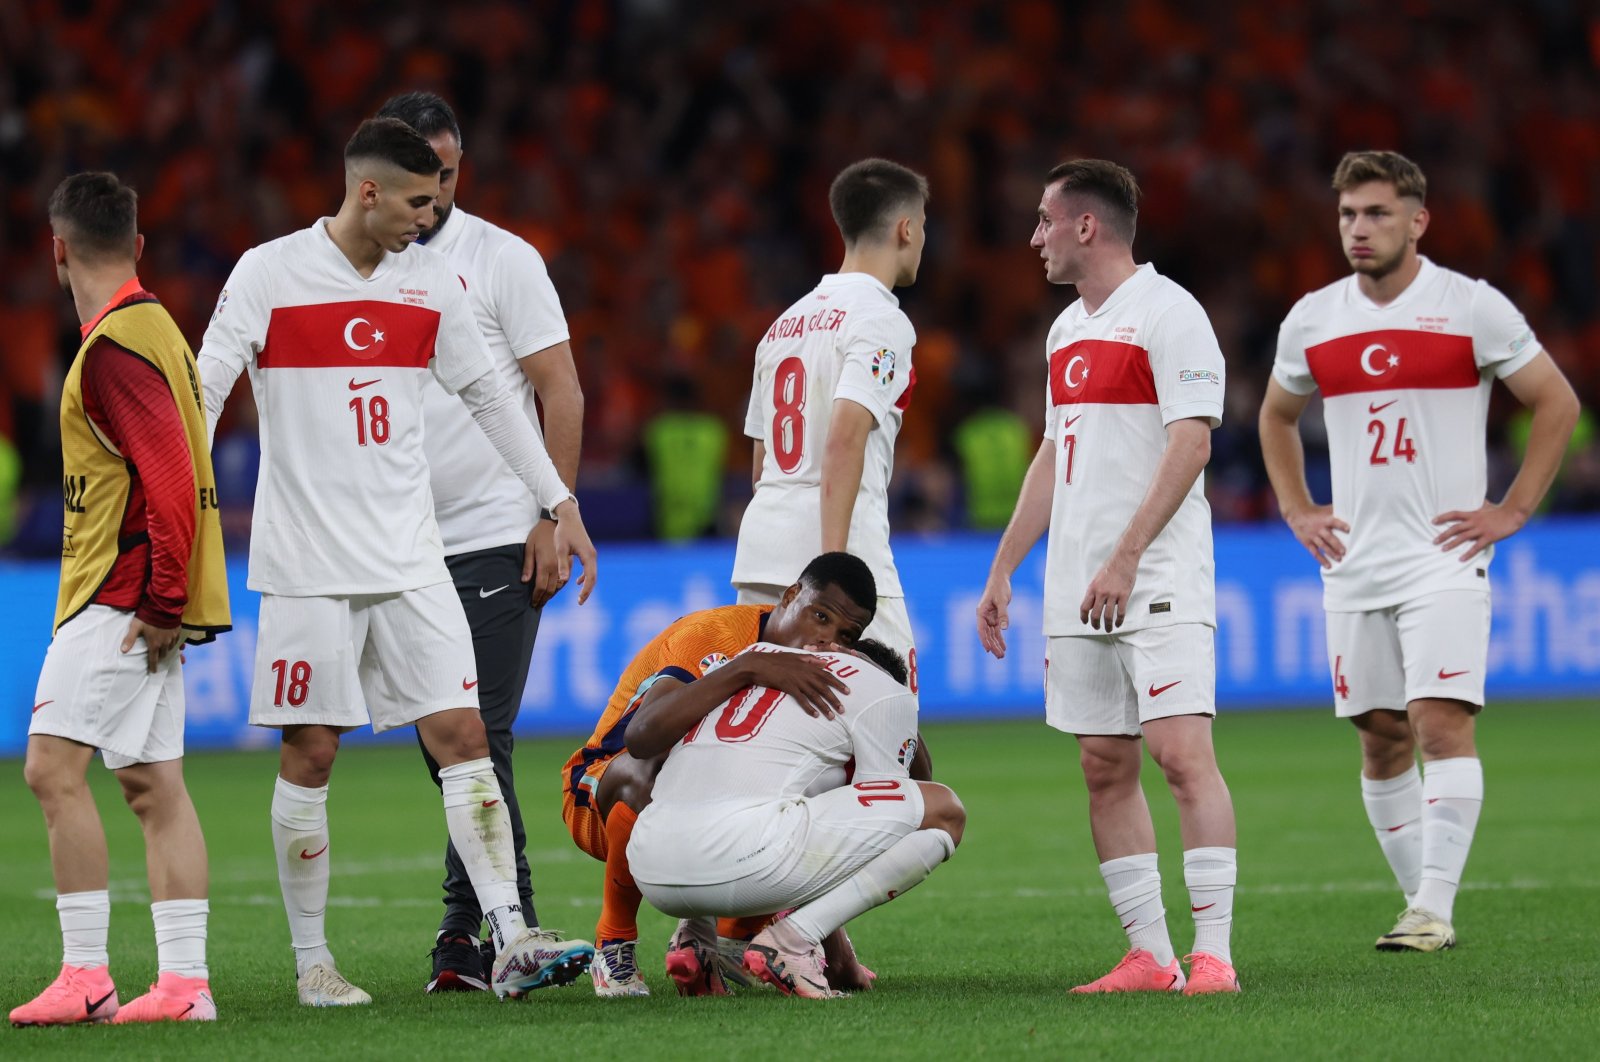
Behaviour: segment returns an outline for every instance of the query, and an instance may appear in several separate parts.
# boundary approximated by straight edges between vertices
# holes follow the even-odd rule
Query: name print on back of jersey
[[[802,338],[807,332],[828,331],[836,331],[841,328],[848,314],[848,310],[821,308],[808,316],[803,314],[782,317],[771,326],[765,338],[768,342],[779,339]]]

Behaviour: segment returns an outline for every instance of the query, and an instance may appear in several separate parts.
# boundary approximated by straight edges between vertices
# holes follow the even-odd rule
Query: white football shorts
[[[182,758],[185,703],[180,657],[176,646],[151,675],[145,644],[141,639],[127,655],[119,651],[134,614],[101,605],[90,605],[59,628],[47,651],[39,678],[28,733],[60,737],[101,749],[105,767],[115,769]]]
[[[1045,673],[1046,722],[1053,728],[1076,735],[1140,735],[1142,725],[1158,719],[1184,715],[1215,715],[1215,633],[1213,627],[1198,623],[1179,623],[1105,635],[1080,635],[1047,637]]]
[[[1333,677],[1336,717],[1351,718],[1375,709],[1405,710],[1409,702],[1426,697],[1463,701],[1478,708],[1483,705],[1491,620],[1491,597],[1486,591],[1452,590],[1431,593],[1389,608],[1360,612],[1327,612],[1327,650]]]
[[[908,778],[867,781],[774,805],[771,818],[751,829],[752,838],[770,837],[782,854],[764,870],[740,877],[735,866],[726,868],[727,882],[717,884],[683,885],[648,883],[634,874],[643,895],[660,911],[681,918],[711,915],[737,917],[770,913],[802,905],[831,890],[921,826],[925,808],[920,786]],[[686,876],[704,876],[708,867],[691,852],[680,853],[693,867],[686,866]],[[636,827],[630,847],[649,843],[648,830]]]
[[[371,723],[374,733],[409,725],[428,715],[453,708],[478,707],[477,670],[470,630],[455,587],[449,581],[399,593],[334,597],[296,597],[262,594],[249,723],[267,728],[310,723],[351,729]]]
[[[895,650],[906,662],[909,674],[909,687],[914,695],[919,691],[915,638],[904,597],[879,596],[873,621],[863,633],[863,637],[875,639]],[[736,603],[742,605],[776,605],[787,588],[768,584],[736,584]]]

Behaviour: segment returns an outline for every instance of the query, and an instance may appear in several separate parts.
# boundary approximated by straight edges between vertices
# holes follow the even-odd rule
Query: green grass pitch
[[[1096,869],[1072,741],[1035,721],[933,726],[927,731],[938,775],[961,793],[971,816],[962,850],[912,894],[869,913],[851,927],[861,958],[880,973],[879,989],[847,1000],[811,1003],[761,992],[731,999],[678,999],[660,967],[669,920],[646,910],[639,957],[656,993],[646,1000],[596,1000],[586,982],[504,1004],[487,995],[424,996],[444,833],[440,803],[412,746],[347,749],[332,791],[333,894],[329,938],[343,970],[376,998],[368,1009],[314,1011],[298,1007],[266,820],[276,756],[257,753],[194,755],[187,772],[210,842],[213,882],[210,961],[221,1020],[212,1026],[0,1030],[0,1057],[441,1059],[528,1058],[1012,1058],[1595,1058],[1600,1051],[1600,837],[1594,750],[1600,747],[1600,705],[1494,705],[1479,725],[1488,797],[1456,915],[1459,949],[1435,956],[1378,954],[1371,946],[1402,905],[1361,810],[1353,729],[1320,711],[1225,714],[1216,741],[1239,815],[1241,876],[1233,947],[1245,990],[1239,997],[1067,997],[1064,989],[1105,971],[1125,950]],[[0,1002],[12,1007],[42,988],[58,969],[60,950],[42,821],[15,761],[0,762],[0,930],[10,949],[0,977]],[[575,741],[524,741],[517,762],[542,921],[589,938],[597,912],[601,867],[574,849],[560,822],[556,771]],[[98,764],[92,775],[111,839],[113,973],[126,1000],[154,978],[155,960],[138,830]],[[1175,816],[1157,771],[1147,763],[1145,776],[1157,819],[1170,924],[1180,954],[1191,941]]]

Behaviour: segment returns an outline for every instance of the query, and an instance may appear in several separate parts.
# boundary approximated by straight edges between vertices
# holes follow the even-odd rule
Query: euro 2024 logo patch
[[[719,652],[714,652],[701,659],[699,667],[703,675],[707,675],[726,663],[729,659],[727,655]]]
[[[915,736],[905,740],[900,748],[897,759],[900,764],[908,767],[915,755],[918,747],[918,740]]]
[[[874,380],[885,387],[893,382],[895,372],[896,354],[885,347],[876,351],[872,356],[871,371]]]
[[[229,290],[223,289],[220,294],[212,315],[210,319],[213,324],[222,313],[229,299]]]

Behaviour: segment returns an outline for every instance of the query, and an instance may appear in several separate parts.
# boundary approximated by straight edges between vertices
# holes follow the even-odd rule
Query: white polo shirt
[[[456,207],[441,230],[424,245],[445,257],[463,281],[474,318],[487,343],[493,367],[539,431],[534,388],[521,369],[519,359],[570,339],[566,319],[542,257],[530,244],[515,235]],[[540,514],[526,487],[489,442],[463,403],[429,380],[423,388],[424,445],[437,520],[446,556],[523,542]]]

